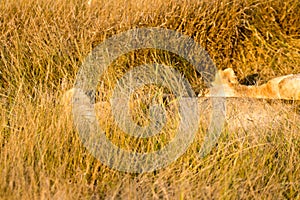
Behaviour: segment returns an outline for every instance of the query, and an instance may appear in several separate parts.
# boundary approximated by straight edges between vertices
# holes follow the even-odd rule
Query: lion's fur
[[[234,72],[231,68],[226,68],[228,69],[218,71],[218,74],[216,74],[215,80],[212,84],[212,86],[209,91],[205,96],[210,97],[214,96],[237,97],[259,98],[270,99],[277,99],[296,100],[300,100],[300,74],[295,74],[297,75],[292,74],[279,77],[271,79],[266,83],[262,85],[256,86],[248,86],[239,84],[236,76]],[[223,91],[222,93],[219,91]]]

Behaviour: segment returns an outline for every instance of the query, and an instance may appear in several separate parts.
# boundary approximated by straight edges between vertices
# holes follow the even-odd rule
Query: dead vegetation
[[[108,37],[132,28],[147,27],[158,27],[176,30],[191,37],[205,48],[219,69],[232,67],[240,80],[255,73],[260,75],[259,84],[276,77],[300,72],[300,1],[225,0],[203,1],[151,1],[146,0],[112,1],[92,0],[92,7],[82,0],[61,0],[57,1],[37,0],[24,0],[8,1],[2,0],[0,4],[0,129],[0,199],[102,199],[106,198],[155,199],[298,199],[300,195],[300,175],[299,160],[300,148],[298,102],[292,101],[273,102],[244,99],[227,99],[229,118],[232,123],[225,126],[217,145],[209,155],[202,159],[197,156],[206,131],[205,126],[208,117],[209,101],[204,108],[201,124],[195,140],[185,154],[166,168],[150,173],[137,174],[114,171],[93,157],[82,144],[69,112],[59,103],[63,93],[72,87],[81,64],[90,51]],[[99,93],[95,99],[108,101],[117,80],[130,69],[138,65],[149,62],[157,62],[172,66],[186,76],[196,93],[201,92],[201,77],[191,65],[177,56],[166,52],[146,49],[120,56],[109,68],[99,84]],[[174,136],[174,129],[180,118],[172,97],[165,102],[168,115],[171,119],[161,135],[147,140],[135,139],[125,135],[107,120],[101,122],[106,129],[107,137],[124,149],[146,152],[162,147]],[[134,95],[132,99],[136,123],[147,124],[148,110],[150,101],[142,95]],[[156,92],[162,89],[149,88],[139,92],[152,94],[157,102],[162,101]],[[101,113],[110,116],[105,103]],[[248,118],[245,125],[238,122],[242,119]]]

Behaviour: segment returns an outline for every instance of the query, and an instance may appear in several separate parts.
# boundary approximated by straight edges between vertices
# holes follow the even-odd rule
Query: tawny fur
[[[218,71],[218,74],[216,74],[215,80],[212,84],[212,86],[209,90],[209,92],[204,96],[209,97],[217,96],[232,97],[244,97],[253,98],[274,99],[299,100],[300,100],[300,74],[295,74],[297,75],[292,74],[275,78],[262,85],[258,86],[247,86],[239,84],[236,76],[234,72],[231,68],[226,68],[228,69]]]
[[[299,124],[300,117],[296,112],[297,104],[288,104],[275,100],[270,102],[260,98],[279,98],[286,94],[286,99],[296,96],[293,94],[299,94],[299,75],[289,75],[273,79],[261,86],[244,86],[239,84],[235,75],[232,69],[227,69],[218,73],[216,80],[212,83],[214,88],[218,88],[220,85],[225,88],[225,97],[255,97],[253,98],[226,98],[226,107],[225,128],[232,132],[234,131],[250,133],[259,133],[266,130],[266,128],[273,130],[277,128],[281,130],[290,126],[285,124]],[[90,105],[89,97],[86,96],[80,104],[73,108],[85,113],[86,118],[90,120],[94,120],[93,109],[95,109],[97,118],[103,121],[99,124],[104,124],[103,126],[109,121],[113,123],[113,117],[111,113],[111,107],[110,102],[102,101],[92,105]],[[209,126],[211,114],[214,110],[212,103],[206,96],[198,98],[199,105],[200,123],[203,130],[205,130]],[[63,94],[61,102],[66,112],[70,113],[72,108],[72,101],[75,91],[74,87]],[[278,97],[278,92],[282,94]]]

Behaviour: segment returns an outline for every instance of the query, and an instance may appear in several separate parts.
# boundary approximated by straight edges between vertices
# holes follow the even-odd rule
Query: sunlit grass
[[[100,199],[105,198],[148,199],[220,199],[300,199],[300,151],[299,122],[297,111],[291,112],[279,126],[266,126],[262,128],[233,131],[227,128],[223,131],[218,144],[208,156],[202,159],[197,158],[206,130],[200,126],[194,142],[184,155],[167,167],[150,173],[136,174],[115,171],[104,165],[90,154],[81,142],[77,131],[74,126],[70,109],[60,102],[62,94],[72,87],[81,64],[90,51],[108,37],[132,28],[145,27],[158,27],[176,30],[191,37],[205,48],[219,69],[231,67],[236,71],[239,79],[255,73],[260,73],[259,83],[280,75],[300,72],[300,1],[256,1],[250,0],[234,1],[226,0],[204,1],[139,1],[135,0],[125,1],[92,1],[92,6],[88,6],[86,1],[66,0],[53,1],[41,0],[21,0],[11,1],[1,0],[0,5],[0,145],[0,199]],[[188,79],[196,93],[200,92],[201,78],[191,65],[173,54],[145,49],[122,56],[111,65],[101,79],[97,101],[102,100],[108,102],[117,80],[130,69],[143,63],[156,62],[172,66]],[[149,139],[137,139],[127,136],[113,124],[110,108],[105,104],[99,112],[101,125],[112,142],[126,149],[144,152],[150,152],[167,144],[170,139],[174,137],[174,130],[180,118],[174,98],[171,96],[165,104],[169,120],[165,129],[160,135]],[[136,92],[131,99],[133,120],[142,125],[147,125],[149,103],[163,101],[161,88],[150,87]],[[290,105],[294,102],[282,102]]]

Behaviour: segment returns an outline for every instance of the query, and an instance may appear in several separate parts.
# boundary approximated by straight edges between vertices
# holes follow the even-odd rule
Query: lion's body
[[[297,75],[292,74],[275,78],[262,85],[256,86],[248,86],[239,84],[237,80],[236,76],[231,68],[228,68],[224,70],[219,70],[219,72],[216,76],[215,81],[213,82],[209,92],[204,96],[210,97],[214,96],[237,97],[259,98],[270,99],[277,99],[296,100],[300,100],[300,74],[295,74]],[[219,91],[223,90],[222,95]]]

